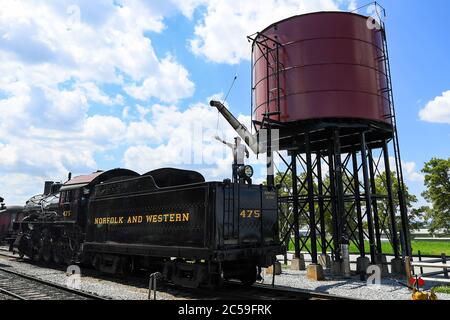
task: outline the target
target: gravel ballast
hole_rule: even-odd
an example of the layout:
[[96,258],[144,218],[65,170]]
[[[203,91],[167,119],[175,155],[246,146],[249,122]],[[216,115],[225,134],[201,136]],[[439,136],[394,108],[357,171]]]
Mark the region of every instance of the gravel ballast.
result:
[[[117,300],[144,300],[148,299],[148,287],[139,287],[135,285],[124,284],[110,279],[100,278],[84,275],[83,274],[83,269],[81,269],[82,275],[78,289],[104,297]],[[9,258],[4,256],[0,256],[0,266],[5,267],[3,268],[10,266],[15,271],[40,278],[40,279],[63,285],[67,285],[68,277],[65,271],[61,270],[48,268],[34,265],[26,261],[22,261],[16,258]],[[157,300],[176,300],[180,299],[184,300],[185,298],[177,297],[164,292],[157,292]],[[88,270],[86,274],[92,274],[93,270]]]
[[[322,281],[315,281],[309,280],[306,276],[306,271],[294,271],[283,267],[282,275],[276,276],[275,281],[276,285],[284,286],[316,291],[335,295],[367,300],[411,300],[411,291],[396,280],[391,278],[384,278],[379,286],[367,285],[367,283],[359,280],[357,276],[346,279],[333,279],[330,275],[326,275],[326,280]],[[85,274],[81,268],[82,275],[80,283],[80,289],[84,291],[113,299],[124,300],[146,300],[148,297],[148,287],[145,283],[145,279],[141,279],[138,284],[132,281],[126,281],[97,275],[95,271],[91,270],[85,270]],[[0,256],[0,266],[13,268],[15,271],[30,275],[65,286],[68,278],[64,270],[54,269],[33,265],[27,261],[23,261],[14,257],[10,257]],[[175,295],[165,292],[157,292],[157,300],[185,300],[191,298],[180,295]],[[264,283],[271,284],[272,280],[272,275],[263,272]],[[450,294],[445,294],[437,293],[439,300],[450,300]],[[426,291],[436,284],[428,282],[425,287]]]
[[[411,300],[411,296],[412,292],[406,287],[399,283],[405,283],[405,280],[398,280],[391,278],[382,278],[380,285],[368,285],[366,281],[361,281],[357,275],[347,279],[338,279],[326,274],[324,281],[314,281],[307,278],[306,271],[296,271],[284,268],[281,275],[275,277],[275,285],[284,286],[316,291],[341,296],[365,300]],[[268,284],[272,283],[272,274],[263,274],[264,282]],[[450,294],[437,294],[439,300],[450,300]],[[428,282],[423,289],[428,290],[432,287],[439,284]]]

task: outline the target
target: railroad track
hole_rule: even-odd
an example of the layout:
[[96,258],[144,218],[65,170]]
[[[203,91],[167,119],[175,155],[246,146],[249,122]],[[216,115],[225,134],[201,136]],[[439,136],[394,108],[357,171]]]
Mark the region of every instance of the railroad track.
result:
[[356,299],[308,290],[281,286],[274,286],[257,283],[250,287],[243,286],[239,281],[226,281],[221,288],[214,290],[194,288],[188,288],[182,287],[163,281],[159,282],[157,292],[163,292],[178,296],[186,297],[192,299],[223,300],[358,300]]
[[[250,287],[245,287],[237,281],[226,281],[223,287],[217,290],[199,289],[184,288],[161,280],[158,284],[158,291],[189,299],[240,300],[356,300],[356,299],[308,290],[282,286],[273,286],[265,284],[257,283]],[[104,274],[101,274],[94,270],[87,271],[91,276],[109,280],[132,286],[141,287],[141,288],[148,287],[148,278],[143,276],[134,276],[127,279],[129,280],[114,278]],[[10,253],[2,252],[0,247],[0,255],[12,258],[18,258]]]
[[14,299],[25,300],[104,300],[105,298],[79,290],[70,288],[50,282],[17,272],[1,267],[0,268],[0,293]]

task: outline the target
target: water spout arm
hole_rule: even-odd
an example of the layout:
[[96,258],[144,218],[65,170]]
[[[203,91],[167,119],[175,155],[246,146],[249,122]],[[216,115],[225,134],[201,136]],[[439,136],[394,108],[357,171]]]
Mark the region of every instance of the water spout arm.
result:
[[219,112],[232,127],[255,154],[259,153],[258,143],[258,139],[257,135],[252,135],[250,131],[238,120],[234,116],[221,102],[212,100],[210,103],[211,106],[216,108]]

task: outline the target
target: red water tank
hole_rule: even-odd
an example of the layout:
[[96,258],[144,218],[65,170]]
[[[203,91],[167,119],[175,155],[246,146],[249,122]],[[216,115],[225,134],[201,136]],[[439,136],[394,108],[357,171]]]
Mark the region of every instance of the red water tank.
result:
[[357,14],[341,12],[320,12],[296,16],[275,23],[259,33],[253,44],[253,79],[253,121],[262,122],[265,114],[272,120],[288,123],[316,119],[321,120],[325,119],[370,120],[390,124],[390,104],[387,91],[388,87],[384,60],[383,37],[381,30],[369,28],[367,22],[368,18]]

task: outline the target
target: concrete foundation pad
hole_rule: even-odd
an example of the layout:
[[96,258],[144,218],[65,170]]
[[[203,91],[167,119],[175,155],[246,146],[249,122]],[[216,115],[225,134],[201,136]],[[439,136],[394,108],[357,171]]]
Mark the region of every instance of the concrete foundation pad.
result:
[[307,278],[315,281],[319,281],[324,280],[324,275],[322,266],[319,264],[309,264],[307,268]]
[[370,259],[367,257],[358,257],[357,260],[357,270],[356,268],[357,273],[361,273],[366,274],[367,269],[370,264]]
[[389,275],[389,271],[387,263],[387,259],[386,255],[382,254],[381,255],[377,255],[377,264],[381,269],[382,273],[381,274],[382,277],[385,277]]
[[331,259],[330,255],[326,254],[322,254],[318,256],[318,262],[322,267],[324,269],[330,269],[331,267]]
[[302,270],[306,270],[306,268],[304,256],[303,254],[300,254],[299,258],[293,258],[291,261],[291,270],[295,270],[297,271]]
[[342,276],[343,272],[342,271],[342,266],[340,261],[332,261],[331,264],[331,273],[335,276]]
[[[282,273],[282,269],[281,264],[280,262],[276,262],[275,265],[275,275],[281,275]],[[273,266],[269,266],[266,270],[266,274],[273,274]]]
[[405,275],[405,266],[403,260],[400,258],[395,258],[391,260],[391,274],[400,276],[401,275]]

